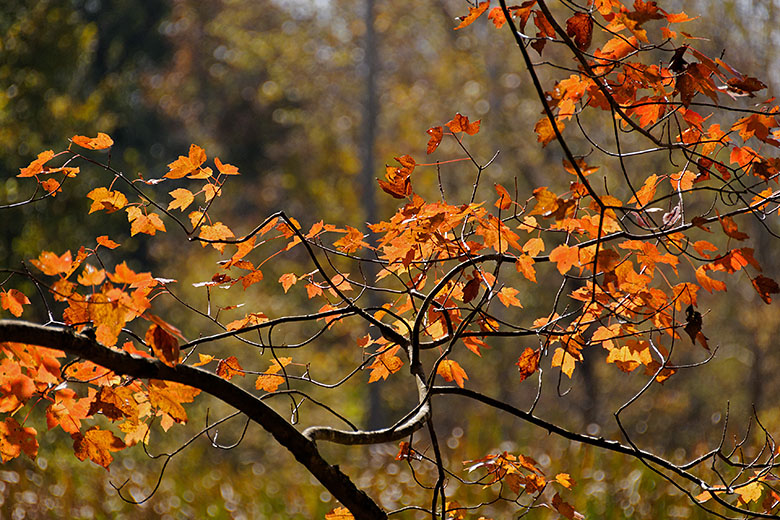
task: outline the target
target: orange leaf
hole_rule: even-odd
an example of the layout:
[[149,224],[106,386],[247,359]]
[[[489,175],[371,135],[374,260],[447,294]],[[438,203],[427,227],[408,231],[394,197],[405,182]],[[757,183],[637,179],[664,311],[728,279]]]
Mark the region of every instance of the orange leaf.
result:
[[82,272],[77,279],[78,283],[85,286],[96,286],[101,284],[104,280],[106,276],[105,270],[96,268],[90,264],[84,264]]
[[465,132],[469,135],[475,135],[480,129],[481,120],[478,120],[472,123],[469,122],[469,118],[458,113],[457,112],[453,119],[445,125],[454,133]]
[[297,283],[298,279],[295,274],[291,273],[286,273],[281,276],[278,281],[282,284],[285,294],[291,286]]
[[388,376],[398,371],[403,365],[403,361],[394,354],[401,348],[398,345],[389,349],[377,356],[372,364],[368,368],[372,369],[368,382],[371,383],[381,379],[387,379]]
[[658,178],[656,174],[652,174],[645,180],[644,184],[628,202],[628,204],[636,203],[637,208],[642,208],[648,204],[652,200],[655,195],[658,182]]
[[534,373],[535,373],[538,368],[541,354],[541,352],[537,352],[532,349],[527,347],[519,358],[516,364],[518,367],[521,382]]
[[510,195],[506,189],[500,184],[495,184],[494,187],[499,197],[494,206],[500,209],[505,210],[510,208],[512,204],[512,199]]
[[[549,119],[545,116],[538,121],[534,126],[534,130],[537,134],[537,141],[542,143],[543,147],[550,143],[552,140],[556,139],[555,131]],[[556,124],[560,132],[566,127],[562,121],[557,121]]]
[[114,249],[120,246],[119,244],[110,239],[109,239],[107,235],[104,235],[97,237],[96,242],[101,245],[110,249]]
[[98,133],[97,137],[93,138],[77,135],[72,137],[71,141],[75,144],[84,148],[95,150],[105,149],[111,147],[114,143],[111,137],[104,133]]
[[568,489],[572,489],[575,484],[574,480],[573,480],[569,474],[565,473],[560,473],[555,476],[554,481]]
[[325,515],[325,520],[353,520],[354,518],[347,508],[343,507],[337,507]]
[[183,188],[178,188],[168,193],[172,196],[174,200],[169,203],[167,209],[179,209],[183,212],[194,200],[194,196],[191,191]]
[[522,255],[515,261],[515,266],[518,272],[522,273],[528,280],[537,283],[535,271],[533,267],[534,263],[535,263],[532,257],[528,255]]
[[214,161],[217,168],[220,173],[224,175],[239,175],[238,167],[228,164],[223,164],[218,157],[215,157]]
[[124,194],[118,191],[109,190],[103,186],[92,190],[86,196],[93,201],[89,211],[90,214],[96,211],[105,210],[108,214],[119,210],[125,207],[128,203],[128,201]]
[[74,441],[73,447],[75,454],[82,462],[88,458],[97,464],[107,469],[113,460],[112,452],[120,451],[126,447],[125,443],[111,432],[106,430],[101,430],[97,425],[87,430],[83,435],[79,431],[71,435]]
[[43,165],[54,157],[54,153],[51,149],[38,154],[37,158],[26,167],[20,169],[20,173],[16,176],[21,178],[26,177],[31,177],[43,172]]
[[150,346],[155,356],[167,365],[172,367],[178,364],[180,354],[178,340],[171,334],[162,327],[156,324],[152,324],[149,328],[145,336],[145,340]]
[[556,348],[551,363],[551,367],[560,367],[562,372],[570,378],[571,378],[575,367],[576,358],[564,349],[562,348]]
[[23,305],[31,303],[27,296],[15,289],[11,289],[10,291],[3,290],[0,294],[0,303],[3,309],[9,310],[15,317],[20,317],[23,312]]
[[190,147],[188,156],[181,156],[175,161],[169,164],[168,165],[169,171],[163,176],[167,178],[176,179],[184,177],[192,173],[199,168],[207,159],[205,151],[200,147],[194,144],[193,143]]
[[464,380],[468,380],[467,374],[457,362],[452,360],[443,360],[439,365],[437,369],[437,374],[443,377],[445,381],[450,382],[454,380],[459,387],[464,388]]
[[346,235],[334,243],[335,246],[345,253],[353,253],[364,247],[370,247],[367,242],[363,241],[364,235],[359,229],[350,226],[346,226]]
[[229,381],[235,375],[242,376],[246,375],[235,356],[231,356],[227,358],[219,361],[217,369],[217,375]]
[[132,206],[125,209],[128,216],[128,221],[131,222],[131,236],[142,233],[154,236],[158,230],[165,232],[166,230],[164,224],[157,213],[143,214],[141,210],[138,206]]
[[149,400],[152,406],[156,408],[165,414],[172,420],[178,423],[183,423],[187,421],[187,416],[182,404],[192,402],[196,396],[201,392],[198,389],[185,385],[168,381],[163,381],[150,379],[148,384]]
[[564,244],[562,244],[554,249],[549,256],[550,261],[557,263],[557,268],[561,274],[566,274],[573,265],[579,265],[579,249],[576,247],[570,247]]
[[47,408],[46,413],[47,427],[51,429],[58,425],[68,433],[73,434],[79,431],[81,426],[81,420],[85,419],[88,415],[89,405],[94,390],[92,390],[89,398],[78,399],[76,394],[71,388],[64,388],[56,392],[54,402]]
[[73,262],[71,252],[67,251],[60,256],[48,251],[42,251],[37,259],[32,259],[31,263],[42,272],[47,275],[52,276],[68,273],[70,272]]
[[0,422],[0,453],[3,463],[17,457],[23,452],[32,458],[36,457],[38,452],[37,431],[31,427],[23,427],[12,417],[8,417],[2,422]]
[[522,304],[516,296],[519,292],[518,290],[511,287],[503,287],[497,294],[499,299],[506,307],[515,306],[522,308]]
[[[226,245],[224,242],[220,242],[234,237],[235,236],[231,230],[221,222],[216,222],[213,226],[203,225],[198,238],[202,239],[216,241],[210,243],[214,248],[221,252],[223,252]],[[201,244],[204,248],[209,242],[202,241]]]
[[488,1],[480,3],[477,7],[469,7],[469,12],[467,16],[460,17],[461,22],[458,26],[453,29],[456,30],[463,28],[471,24],[488,9],[491,2]]
[[700,266],[695,272],[696,278],[701,287],[705,289],[711,293],[714,291],[726,291],[726,284],[722,281],[711,278],[706,275],[707,266]]
[[437,126],[428,129],[427,132],[430,136],[427,146],[427,154],[433,153],[440,144],[443,137],[443,129],[441,126]]

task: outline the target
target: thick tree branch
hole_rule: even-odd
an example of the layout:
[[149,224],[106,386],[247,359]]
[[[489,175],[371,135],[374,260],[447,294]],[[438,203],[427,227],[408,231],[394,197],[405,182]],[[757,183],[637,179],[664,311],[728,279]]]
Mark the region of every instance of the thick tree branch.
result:
[[199,368],[185,365],[170,367],[156,359],[145,358],[105,347],[90,338],[67,329],[45,326],[17,320],[0,320],[0,341],[21,343],[42,346],[63,351],[75,355],[111,370],[118,374],[142,378],[152,378],[189,385],[215,397],[244,413],[268,432],[317,478],[330,493],[352,512],[355,518],[370,520],[387,518],[386,513],[365,493],[359,489],[337,466],[328,464],[318,451],[314,442],[308,439],[260,399],[236,385],[216,375]]

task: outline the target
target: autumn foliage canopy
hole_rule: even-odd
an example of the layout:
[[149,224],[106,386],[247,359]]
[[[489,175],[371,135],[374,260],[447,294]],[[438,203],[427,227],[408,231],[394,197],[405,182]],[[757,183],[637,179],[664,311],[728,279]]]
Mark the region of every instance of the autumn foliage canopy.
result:
[[[538,95],[540,117],[527,130],[557,161],[544,175],[551,182],[524,193],[513,178],[485,187],[480,176],[499,157],[476,158],[469,149],[486,123],[459,113],[420,123],[420,153],[401,151],[379,176],[378,187],[401,206],[384,221],[369,223],[303,223],[282,211],[248,222],[223,223],[218,210],[227,183],[239,182],[239,167],[194,144],[157,175],[128,176],[111,157],[123,145],[105,134],[72,137],[65,149],[41,151],[18,175],[36,191],[25,204],[57,204],[57,195],[93,174],[100,184],[89,192],[89,213],[127,222],[132,239],[172,240],[220,254],[217,269],[184,291],[175,277],[134,269],[121,258],[123,245],[106,234],[66,251],[43,251],[23,269],[6,266],[0,301],[8,319],[0,321],[0,451],[3,461],[37,454],[39,431],[27,423],[43,412],[48,429],[59,428],[71,436],[75,455],[109,469],[118,451],[150,441],[150,431],[182,427],[203,392],[217,397],[263,427],[342,503],[325,518],[383,518],[390,513],[319,452],[323,444],[357,445],[394,443],[398,459],[414,472],[432,471],[428,500],[416,509],[438,518],[478,518],[480,503],[468,503],[447,488],[450,480],[480,488],[485,505],[499,497],[519,512],[543,506],[570,520],[581,516],[571,495],[578,485],[569,473],[548,474],[528,453],[488,452],[474,461],[447,461],[432,418],[441,399],[468,401],[520,419],[555,435],[640,460],[679,488],[699,507],[727,516],[777,516],[780,497],[775,486],[778,449],[765,430],[766,446],[757,459],[743,460],[719,438],[703,456],[679,465],[634,443],[620,416],[650,390],[686,373],[677,353],[693,351],[703,364],[716,353],[701,296],[724,293],[733,285],[748,285],[769,305],[780,288],[761,268],[755,234],[777,237],[780,105],[766,97],[765,85],[717,56],[704,55],[684,26],[693,17],[668,11],[654,1],[591,0],[581,6],[532,0],[510,5],[470,4],[453,29],[467,32],[482,22],[513,37],[513,47]],[[614,414],[623,438],[594,437],[547,420],[544,412],[482,393],[468,367],[493,362],[500,338],[515,338],[511,355],[518,373],[508,384],[536,395],[559,392],[591,355],[614,367],[614,377],[642,373],[647,383]],[[401,419],[378,429],[362,430],[339,407],[338,389],[346,384],[383,385],[404,377],[417,395]],[[470,199],[453,201],[443,191],[423,196],[415,187],[418,178],[436,179],[437,172],[446,172],[473,189]],[[246,295],[262,287],[296,303],[301,312],[280,315],[270,306],[239,306]],[[306,355],[323,343],[353,363],[324,374]],[[298,268],[270,278],[263,274],[284,258],[298,258]],[[292,401],[296,410],[291,421],[269,405],[275,399]],[[211,293],[229,290],[236,304],[212,307]],[[439,145],[449,139],[459,152],[443,157]],[[374,308],[365,302],[376,292],[382,303]],[[307,415],[309,408],[324,410],[326,419]],[[275,338],[284,327],[302,332]],[[328,343],[347,336],[350,345]],[[557,374],[551,386],[542,372]]]

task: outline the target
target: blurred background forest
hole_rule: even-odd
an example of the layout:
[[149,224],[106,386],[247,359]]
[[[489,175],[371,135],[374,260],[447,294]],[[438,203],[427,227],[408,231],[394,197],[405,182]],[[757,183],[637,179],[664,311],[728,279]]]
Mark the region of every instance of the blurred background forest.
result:
[[[281,208],[307,228],[317,220],[366,228],[364,222],[389,218],[396,202],[380,194],[374,180],[395,157],[408,153],[423,162],[427,128],[447,122],[457,112],[482,120],[482,131],[468,142],[471,152],[484,162],[500,150],[497,161],[485,171],[477,200],[492,199],[494,181],[529,194],[533,186],[567,187],[555,142],[542,150],[532,129],[541,111],[507,31],[496,31],[484,20],[463,31],[453,31],[454,18],[468,10],[463,0],[377,2],[368,17],[370,0],[245,0],[144,2],[137,0],[3,0],[0,13],[0,205],[23,200],[30,194],[14,176],[42,150],[64,148],[71,135],[105,132],[113,136],[112,164],[126,173],[157,176],[193,142],[241,169],[242,176],[227,184],[215,212],[236,231],[246,231]],[[320,518],[335,505],[331,497],[261,431],[250,427],[240,446],[232,450],[215,449],[204,436],[171,461],[155,495],[141,506],[126,504],[110,486],[129,480],[128,492],[139,500],[155,488],[162,462],[148,457],[140,446],[121,453],[109,472],[73,456],[70,439],[60,430],[48,432],[36,461],[22,457],[0,467],[0,518],[63,518]],[[704,333],[721,347],[713,363],[667,381],[663,392],[634,409],[631,422],[640,443],[680,462],[719,439],[729,401],[734,434],[748,423],[754,403],[770,432],[780,427],[778,359],[774,341],[780,321],[776,305],[764,306],[749,284],[741,284],[719,299],[700,295],[700,306],[727,320],[704,319]],[[691,518],[701,514],[678,492],[637,463],[548,437],[536,428],[474,409],[468,423],[437,414],[449,436],[444,439],[456,464],[498,450],[521,450],[551,471],[568,471],[579,484],[570,503],[595,518]],[[184,258],[176,242],[131,240],[123,218],[87,217],[87,191],[106,180],[82,174],[72,189],[50,201],[8,210],[0,222],[0,256],[11,266],[46,249],[61,253],[104,233],[121,242],[132,268],[179,280],[182,289],[210,274],[215,258],[195,249]],[[774,1],[660,2],[665,9],[701,16],[684,30],[710,39],[695,42],[699,48],[764,81],[777,93],[780,83]],[[641,374],[624,375],[595,356],[574,378],[569,395],[544,402],[543,415],[577,430],[619,439],[611,412],[645,381]],[[421,496],[419,489],[394,457],[397,445],[377,448],[333,448],[331,458],[356,476],[358,486],[380,490],[383,507],[398,508]],[[532,383],[517,385],[514,364],[519,350],[494,347],[482,362],[467,366],[471,385],[523,405],[535,391]],[[344,406],[367,424],[401,412],[405,391],[387,382],[351,389]],[[473,173],[456,165],[442,170],[441,184],[449,202],[468,201]],[[205,405],[191,411],[191,425],[166,438],[153,438],[152,453],[174,449],[205,424]],[[295,311],[304,301],[259,291],[246,298],[267,299],[276,316]],[[434,168],[416,178],[415,188],[432,199],[440,197]],[[220,444],[238,441],[244,423],[235,421],[220,429]],[[523,300],[529,312],[546,300],[529,295]],[[540,278],[537,295],[556,290]],[[30,423],[43,432],[46,423],[33,413]],[[456,156],[445,140],[439,157]],[[529,517],[547,518],[556,514],[538,510]],[[337,366],[337,355],[320,362]],[[692,349],[691,361],[703,357]]]

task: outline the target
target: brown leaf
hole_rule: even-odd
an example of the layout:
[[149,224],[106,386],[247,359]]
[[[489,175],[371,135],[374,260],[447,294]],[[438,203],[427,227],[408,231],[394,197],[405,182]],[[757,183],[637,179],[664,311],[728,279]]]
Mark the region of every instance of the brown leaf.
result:
[[171,334],[162,327],[156,324],[152,324],[147,331],[145,338],[146,342],[150,345],[155,356],[167,365],[172,367],[179,363],[179,347],[178,340]]
[[573,37],[575,43],[580,50],[583,51],[587,50],[591,43],[593,27],[593,21],[590,15],[586,13],[579,12],[567,20],[566,29],[567,36]]
[[775,294],[780,293],[780,287],[776,281],[762,275],[758,275],[756,278],[752,279],[752,284],[759,294],[765,303],[770,304],[772,301],[770,294]]

